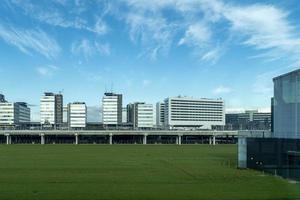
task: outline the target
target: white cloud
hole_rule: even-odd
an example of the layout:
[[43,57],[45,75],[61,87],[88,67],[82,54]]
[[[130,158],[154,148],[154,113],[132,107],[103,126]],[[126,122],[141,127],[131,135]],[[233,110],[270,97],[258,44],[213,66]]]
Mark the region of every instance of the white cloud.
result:
[[142,81],[142,83],[143,87],[147,87],[153,82],[149,80],[147,80],[146,79]]
[[101,44],[103,43],[96,42],[92,42],[87,39],[82,39],[81,41],[77,41],[72,43],[71,50],[72,53],[76,55],[83,55],[85,58],[87,60],[95,55],[99,54],[102,55],[110,55],[110,45],[107,43]]
[[55,72],[59,69],[57,66],[52,65],[48,65],[48,66],[37,67],[36,69],[39,75],[40,74],[42,76],[46,76],[48,77],[53,76]]
[[296,34],[295,27],[290,24],[288,20],[288,13],[280,9],[270,5],[255,4],[257,5],[253,5],[241,7],[235,6],[229,7],[225,10],[224,14],[225,18],[231,22],[231,31],[244,35],[244,39],[242,44],[253,47],[258,50],[264,50],[268,52],[261,54],[265,57],[276,59],[288,56],[288,57],[292,56],[293,57],[296,53],[299,57],[300,51],[299,49],[300,45],[300,38]]
[[28,54],[32,54],[32,51],[41,54],[50,59],[56,58],[59,54],[61,50],[60,46],[58,44],[55,39],[52,38],[42,30],[38,29],[32,30],[34,29],[23,29],[17,28],[10,26],[5,26],[0,24],[0,38],[1,38],[6,42],[11,45],[15,46],[21,51]]
[[232,92],[232,89],[230,87],[226,87],[226,86],[221,85],[219,86],[213,90],[213,94],[217,95],[222,94],[226,94]]

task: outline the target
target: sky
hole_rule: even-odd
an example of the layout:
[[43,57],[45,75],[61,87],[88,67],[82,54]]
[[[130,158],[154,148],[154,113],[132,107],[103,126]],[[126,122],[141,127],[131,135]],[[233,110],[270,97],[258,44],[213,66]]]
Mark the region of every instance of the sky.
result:
[[221,98],[225,100],[227,112],[241,111],[248,109],[270,110],[270,99],[273,93],[272,77],[300,68],[300,5],[297,0],[283,1],[268,0],[264,1],[184,0],[87,0],[1,0],[0,7],[0,93],[3,93],[8,101],[25,101],[31,105],[33,120],[39,120],[39,101],[43,92],[63,92],[64,102],[85,101],[91,114],[90,122],[97,117],[104,91],[111,91],[123,94],[123,105],[138,100],[153,104],[167,97],[182,95],[198,98]]

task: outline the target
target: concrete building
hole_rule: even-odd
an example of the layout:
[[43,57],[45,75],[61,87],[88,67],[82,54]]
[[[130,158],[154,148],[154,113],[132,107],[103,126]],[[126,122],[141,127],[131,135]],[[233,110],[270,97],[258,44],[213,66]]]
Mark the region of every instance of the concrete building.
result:
[[135,129],[152,128],[153,128],[153,105],[151,104],[147,104],[144,102],[136,102],[132,104],[128,104],[127,108],[129,119],[128,117],[128,122],[133,124],[133,128]]
[[123,125],[125,123],[127,123],[127,109],[128,108],[124,107],[122,109],[122,121]]
[[120,125],[122,122],[122,95],[120,94],[109,93],[105,93],[102,99],[102,120],[104,125]]
[[69,128],[79,129],[83,129],[86,127],[87,121],[87,108],[85,103],[83,102],[76,102],[72,103],[69,103],[68,106],[68,124]]
[[179,97],[170,97],[165,99],[164,104],[165,104],[164,121],[166,128],[172,129],[178,127],[190,127],[207,129],[211,129],[212,126],[225,126],[225,105],[223,99],[196,99],[196,98],[177,96]]
[[279,76],[273,79],[274,85],[274,137],[279,138],[300,138],[300,69],[292,72]]
[[258,110],[248,110],[243,113],[229,113],[225,115],[226,127],[226,129],[233,130],[270,130],[271,128],[271,113],[269,112],[258,112]]
[[41,97],[40,102],[40,123],[43,125],[48,125],[52,126],[57,127],[61,126],[63,122],[63,96],[60,94],[56,94],[47,92]]
[[30,109],[25,102],[17,102],[13,103],[9,102],[0,102],[0,126],[15,126],[19,125],[23,123],[29,123],[30,121]]
[[161,128],[164,127],[164,114],[165,110],[164,106],[165,107],[163,102],[158,102],[156,105],[156,124],[157,128]]
[[273,133],[273,137],[269,138],[264,137],[260,138],[249,137],[245,138],[241,137],[239,139],[238,154],[239,152],[239,167],[245,167],[264,171],[290,179],[300,180],[300,104],[300,69],[286,74],[273,78],[274,86],[274,97],[271,104],[272,110],[274,132]]

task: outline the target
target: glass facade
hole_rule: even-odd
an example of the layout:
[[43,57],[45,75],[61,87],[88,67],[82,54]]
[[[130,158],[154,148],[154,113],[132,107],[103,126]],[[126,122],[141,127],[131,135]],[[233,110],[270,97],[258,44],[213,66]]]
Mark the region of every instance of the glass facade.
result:
[[277,77],[273,79],[274,83],[274,136],[278,138],[300,138],[300,69],[287,74]]

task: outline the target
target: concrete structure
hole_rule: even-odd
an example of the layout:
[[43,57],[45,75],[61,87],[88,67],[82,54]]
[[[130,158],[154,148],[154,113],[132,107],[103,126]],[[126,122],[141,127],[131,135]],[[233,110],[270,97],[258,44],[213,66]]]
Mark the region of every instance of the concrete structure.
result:
[[[176,131],[166,130],[121,130],[123,131],[115,130],[103,130],[101,131],[97,130],[93,131],[81,130],[4,130],[6,131],[0,130],[0,143],[13,144],[33,143],[38,144],[55,144],[59,143],[82,144],[87,144],[91,141],[90,143],[95,144],[102,144],[102,142],[94,143],[98,141],[98,138],[102,138],[105,144],[114,144],[118,143],[118,138],[122,138],[127,137],[131,138],[134,137],[138,140],[133,140],[131,144],[161,144],[161,138],[167,138],[167,141],[163,144],[207,144],[216,145],[220,141],[224,140],[224,138],[230,138],[234,143],[238,135],[238,131],[210,131],[212,130],[204,131],[205,130],[190,131],[174,130]],[[195,143],[189,141],[189,138],[195,138],[195,137],[199,138],[199,141]]]
[[243,168],[250,168],[264,171],[290,179],[300,180],[300,100],[300,69],[286,74],[273,78],[274,86],[274,98],[271,102],[274,132],[273,133],[273,137],[269,138],[243,137],[239,137],[238,160],[239,166]]
[[279,76],[273,79],[274,85],[274,137],[279,138],[300,138],[300,69],[292,72]]
[[102,99],[102,120],[104,125],[120,125],[122,122],[122,95],[120,94],[109,93],[105,93]]
[[40,101],[40,123],[43,125],[48,125],[56,127],[61,126],[63,122],[63,97],[61,94],[57,94],[51,93],[46,92],[41,98]]
[[179,96],[177,97],[171,97],[167,98],[164,102],[165,106],[164,119],[165,126],[170,129],[178,127],[193,127],[207,129],[211,129],[212,126],[225,126],[225,105],[223,99],[199,99],[188,97],[183,97]]
[[69,103],[68,106],[68,124],[69,128],[79,129],[83,129],[86,127],[87,119],[87,108],[85,103],[83,102],[76,102],[72,103]]
[[29,123],[30,121],[30,109],[25,102],[17,102],[13,103],[9,102],[0,102],[0,126],[12,126],[19,125],[23,123]]
[[163,102],[158,102],[156,105],[156,124],[157,128],[161,128],[164,127],[164,114],[165,110],[164,106],[165,107]]

